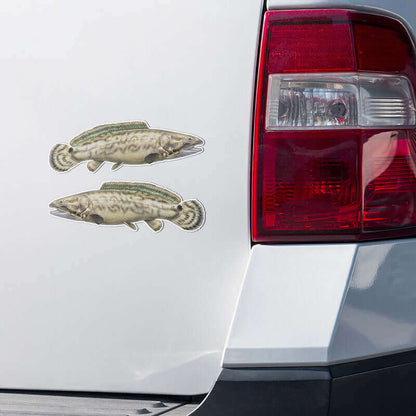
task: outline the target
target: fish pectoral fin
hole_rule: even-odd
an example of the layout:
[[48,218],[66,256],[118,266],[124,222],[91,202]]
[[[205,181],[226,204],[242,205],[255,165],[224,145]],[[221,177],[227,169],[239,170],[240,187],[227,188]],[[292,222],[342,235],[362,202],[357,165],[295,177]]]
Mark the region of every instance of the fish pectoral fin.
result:
[[148,155],[145,158],[145,162],[149,164],[153,163],[154,162],[158,159],[160,155],[157,153],[152,153]]
[[104,162],[102,161],[97,161],[93,160],[88,162],[87,167],[89,171],[94,172],[99,169]]
[[124,224],[133,230],[136,231],[138,230],[138,228],[136,224],[131,222],[124,222]]
[[160,231],[163,227],[163,223],[161,220],[155,219],[153,220],[149,220],[145,221],[148,225],[151,228],[156,232]]
[[113,171],[119,168],[123,165],[123,162],[119,162],[115,163],[112,167],[112,169]]
[[95,214],[91,214],[90,217],[93,221],[94,223],[98,224],[98,225],[103,223],[104,221],[103,217],[99,216],[101,215]]

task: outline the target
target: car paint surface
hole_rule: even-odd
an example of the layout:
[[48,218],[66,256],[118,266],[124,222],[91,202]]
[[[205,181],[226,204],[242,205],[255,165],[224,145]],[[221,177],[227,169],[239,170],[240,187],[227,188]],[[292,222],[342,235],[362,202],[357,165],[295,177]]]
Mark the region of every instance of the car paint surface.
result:
[[416,262],[416,239],[409,239],[369,243],[264,246],[258,245],[253,248],[248,270],[237,309],[224,358],[224,367],[317,366],[357,360],[414,349],[416,345],[416,282],[415,278]]
[[[2,147],[0,169],[2,197],[0,229],[2,275],[0,281],[0,388],[187,394],[207,393],[220,371],[222,353],[250,250],[249,238],[248,189],[252,94],[256,61],[257,42],[262,1],[196,2],[192,0],[40,1],[0,2],[2,103]],[[98,188],[106,181],[149,182],[178,193],[184,199],[198,199],[207,211],[204,227],[191,233],[169,224],[158,234],[142,222],[137,233],[124,226],[103,226],[50,216],[48,203],[62,196]],[[152,128],[178,131],[201,137],[205,142],[203,154],[149,165],[125,166],[113,172],[109,163],[93,174],[82,165],[62,174],[49,167],[49,152],[56,143],[67,143],[81,132],[102,124],[146,120]]]
[[[0,6],[2,80],[3,150],[0,154],[2,201],[0,228],[1,240],[0,319],[0,388],[133,392],[167,394],[197,394],[209,391],[221,368],[221,358],[250,253],[249,216],[249,177],[252,104],[257,48],[263,2],[234,0],[213,2],[188,0],[104,1],[93,0],[65,2],[4,0]],[[255,246],[225,354],[224,366],[321,364],[415,347],[411,298],[414,240],[367,245],[323,245],[264,247]],[[72,223],[50,216],[47,205],[58,196],[96,188],[107,180],[151,182],[174,190],[186,199],[199,198],[207,212],[206,222],[200,231],[190,234],[169,226],[158,234],[141,224],[138,234],[122,227],[100,228],[92,224]],[[81,132],[100,124],[146,120],[152,127],[195,134],[205,140],[204,154],[150,166],[129,166],[113,172],[106,165],[93,175],[83,167],[61,174],[51,170],[47,156],[54,143],[65,143]],[[416,28],[416,5],[403,1],[370,0],[362,2],[267,0],[267,8],[379,6],[400,14]],[[392,289],[395,306],[407,301],[395,313],[388,305]],[[353,333],[361,335],[353,346],[346,348]],[[391,272],[397,258],[405,259],[396,272]],[[390,337],[384,327],[401,336]]]

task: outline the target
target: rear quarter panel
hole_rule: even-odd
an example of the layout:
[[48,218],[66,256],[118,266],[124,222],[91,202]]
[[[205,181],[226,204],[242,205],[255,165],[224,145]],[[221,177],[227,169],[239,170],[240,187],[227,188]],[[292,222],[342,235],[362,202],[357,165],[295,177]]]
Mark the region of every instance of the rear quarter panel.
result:
[[[248,179],[252,96],[258,33],[262,2],[232,0],[221,2],[183,0],[109,1],[95,0],[63,2],[43,1],[2,1],[0,7],[0,47],[3,131],[0,158],[0,185],[2,197],[0,220],[0,253],[2,269],[0,284],[0,388],[9,388],[185,394],[207,393],[219,372],[223,348],[249,253]],[[124,226],[99,226],[50,216],[48,204],[56,198],[98,188],[107,181],[153,182],[177,193],[184,199],[199,199],[206,209],[206,222],[200,230],[190,234],[167,222],[163,231],[156,233],[142,222],[137,233]],[[82,164],[65,173],[58,173],[49,166],[49,152],[56,143],[67,143],[78,134],[99,124],[146,119],[151,127],[189,133],[205,139],[205,151],[197,156],[145,166],[125,166],[113,172],[109,163],[93,174]]]

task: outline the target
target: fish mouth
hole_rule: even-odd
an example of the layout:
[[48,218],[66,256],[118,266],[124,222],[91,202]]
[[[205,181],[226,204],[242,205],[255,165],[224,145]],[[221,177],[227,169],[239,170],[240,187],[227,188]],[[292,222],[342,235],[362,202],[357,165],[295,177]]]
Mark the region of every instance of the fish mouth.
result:
[[50,211],[51,216],[52,215],[60,218],[71,219],[75,220],[76,218],[72,216],[69,212],[61,211],[57,209],[56,210]]
[[194,137],[193,140],[193,146],[202,146],[206,143],[205,142],[203,139],[196,137]]
[[204,146],[205,142],[204,140],[196,137],[193,137],[191,142],[185,144],[182,148],[179,155],[184,156],[196,154],[203,152],[203,147],[201,146]]
[[52,209],[50,212],[52,215],[64,218],[73,218],[71,214],[69,212],[64,206],[60,205],[58,201],[54,201],[49,204],[49,208],[53,208]]
[[185,156],[197,154],[203,152],[203,148],[201,147],[193,147],[195,146],[187,148],[182,149],[182,150],[180,153],[181,156]]
[[55,201],[54,201],[49,204],[49,208],[52,208],[60,212],[68,212],[68,209],[63,205],[59,203],[59,200]]
[[189,139],[188,138],[189,142],[187,143],[185,143],[184,148],[192,148],[198,146],[203,146],[205,143],[206,142],[202,139],[198,137],[193,137]]
[[78,220],[78,218],[77,217],[73,215],[63,207],[62,206],[58,206],[54,203],[50,203],[49,206],[51,208],[55,208],[49,212],[51,213],[50,214],[57,217],[61,218],[74,220]]
[[179,152],[168,155],[166,159],[171,159],[180,158],[197,154],[203,152],[203,148],[195,147],[189,147],[187,148],[183,147]]

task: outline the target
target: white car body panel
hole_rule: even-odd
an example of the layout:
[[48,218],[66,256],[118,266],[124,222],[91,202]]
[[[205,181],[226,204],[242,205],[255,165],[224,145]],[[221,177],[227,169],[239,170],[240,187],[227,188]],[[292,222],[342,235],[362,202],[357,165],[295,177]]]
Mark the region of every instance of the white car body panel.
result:
[[[253,90],[263,1],[126,0],[24,1],[3,0],[0,6],[0,51],[2,80],[3,150],[0,154],[0,177],[3,200],[0,223],[2,276],[0,280],[0,388],[24,389],[129,392],[188,395],[208,392],[223,367],[320,365],[400,351],[416,347],[413,293],[415,239],[383,243],[258,246],[250,248],[249,217],[250,148]],[[206,209],[206,222],[201,230],[188,234],[168,222],[160,233],[155,233],[142,223],[137,234],[123,226],[99,226],[63,220],[49,215],[48,203],[61,196],[97,188],[105,181],[134,181],[155,183],[176,192],[186,199],[199,199]],[[66,173],[53,172],[48,162],[49,150],[57,143],[66,143],[79,133],[100,124],[146,119],[150,126],[194,134],[206,140],[203,154],[148,166],[125,166],[113,173],[109,163],[92,175],[83,164]],[[361,2],[266,0],[267,9],[376,6],[400,14],[416,27],[416,5],[405,1],[370,0]],[[248,269],[237,309],[237,301],[248,264]]]
[[331,244],[264,246],[257,245],[253,249],[250,264],[232,327],[224,358],[224,367],[317,366],[357,360],[414,349],[416,345],[416,318],[415,314],[416,294],[416,239],[353,244]]
[[[0,280],[0,388],[130,392],[172,394],[198,394],[208,392],[220,371],[223,350],[250,250],[248,195],[252,98],[262,1],[196,2],[192,0],[102,1],[4,1],[0,4],[3,141],[0,163],[2,202],[0,227],[2,276]],[[199,199],[206,209],[206,222],[198,232],[185,232],[167,221],[162,231],[156,234],[142,222],[137,233],[124,226],[99,226],[50,216],[48,204],[58,197],[98,188],[106,181],[153,182],[180,194],[184,199]],[[109,163],[93,174],[82,164],[65,173],[57,173],[48,164],[49,151],[57,143],[66,143],[81,132],[101,124],[145,119],[151,127],[190,133],[205,139],[205,152],[196,156],[145,166],[125,166],[113,172]]]
[[329,347],[355,254],[355,245],[330,245],[295,245],[267,246],[257,245],[253,247],[251,259],[224,358],[224,367],[247,365],[260,367],[274,364],[285,365],[297,363],[321,363],[326,361]]

